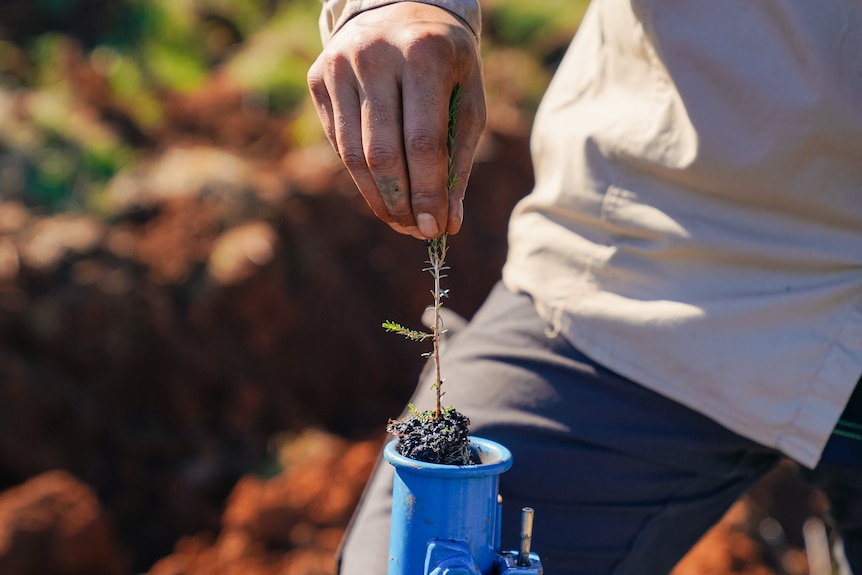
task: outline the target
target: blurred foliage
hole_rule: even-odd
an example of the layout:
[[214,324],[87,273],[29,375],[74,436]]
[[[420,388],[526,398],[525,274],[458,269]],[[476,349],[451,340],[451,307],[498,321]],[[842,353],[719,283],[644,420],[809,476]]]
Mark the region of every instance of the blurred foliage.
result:
[[[292,147],[318,143],[323,137],[307,97],[306,70],[320,49],[317,22],[320,0],[4,0],[0,5],[0,199],[16,199],[51,210],[83,209],[98,212],[101,194],[121,170],[127,171],[175,144],[187,141],[220,147],[233,146],[232,152],[248,155],[262,154],[261,147],[212,139],[229,114],[235,122],[265,118],[283,122],[276,142],[269,142],[263,154],[271,158]],[[588,0],[490,0],[484,3],[485,34],[483,39],[489,98],[523,115],[531,116],[556,64],[582,16]],[[192,111],[200,117],[184,122]]]
[[567,45],[584,14],[588,5],[588,0],[543,0],[539,3],[522,0],[496,0],[486,6],[486,22],[485,36],[491,35],[498,44],[513,46],[518,46],[540,57],[550,57],[562,47]]

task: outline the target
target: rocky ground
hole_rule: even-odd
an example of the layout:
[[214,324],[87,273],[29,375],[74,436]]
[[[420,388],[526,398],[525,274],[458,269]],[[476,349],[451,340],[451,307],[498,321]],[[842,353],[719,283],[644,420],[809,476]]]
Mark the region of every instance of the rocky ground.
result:
[[[75,214],[49,215],[10,201],[0,206],[0,486],[0,571],[5,574],[180,575],[334,573],[333,554],[374,458],[386,419],[398,413],[422,362],[414,345],[381,332],[383,318],[418,318],[427,302],[421,243],[393,235],[366,212],[345,174],[331,169],[331,155],[326,149],[308,149],[259,166],[215,149],[185,145],[169,151],[129,182],[141,189],[114,191],[115,215],[107,219]],[[742,573],[806,573],[798,526],[820,503],[787,466],[738,504],[677,569],[675,575]],[[451,308],[470,316],[498,275],[504,251],[504,225],[511,206],[530,187],[525,138],[490,133],[473,178],[465,231],[451,240]],[[785,543],[768,544],[758,528],[767,517],[779,517],[787,535]],[[194,179],[183,173],[194,165]]]
[[[171,552],[177,540],[191,536],[181,547],[187,555],[223,530],[226,504],[258,477],[272,477],[286,467],[276,454],[300,432],[315,426],[353,441],[379,437],[389,417],[398,415],[420,369],[419,349],[379,328],[385,318],[418,319],[427,302],[424,246],[412,238],[399,238],[369,214],[344,173],[332,169],[329,149],[306,148],[274,161],[252,161],[220,149],[184,142],[115,184],[107,195],[111,215],[105,219],[82,213],[50,214],[14,201],[0,204],[0,485],[13,498],[46,485],[25,483],[55,469],[66,472],[48,486],[89,490],[94,509],[102,509],[126,568],[140,573]],[[450,262],[453,269],[470,271],[451,278],[452,308],[469,316],[497,277],[504,252],[503,230],[510,207],[529,186],[525,139],[499,135],[488,138],[484,152],[489,161],[479,165],[473,222],[452,243]],[[21,554],[12,535],[0,553]],[[344,509],[328,526],[337,529],[347,518]],[[282,539],[273,548],[288,549],[291,541]],[[501,173],[498,165],[509,165],[518,171]],[[361,474],[352,476],[359,490]]]

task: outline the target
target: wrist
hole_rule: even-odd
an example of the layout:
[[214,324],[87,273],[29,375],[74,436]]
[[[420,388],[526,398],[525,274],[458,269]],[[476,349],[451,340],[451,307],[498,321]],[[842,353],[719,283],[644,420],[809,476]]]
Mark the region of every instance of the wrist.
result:
[[478,0],[324,0],[324,5],[320,20],[321,34],[324,44],[328,43],[335,34],[351,19],[362,12],[401,2],[416,2],[438,7],[448,12],[457,18],[465,28],[471,32],[477,42],[481,32],[481,13]]

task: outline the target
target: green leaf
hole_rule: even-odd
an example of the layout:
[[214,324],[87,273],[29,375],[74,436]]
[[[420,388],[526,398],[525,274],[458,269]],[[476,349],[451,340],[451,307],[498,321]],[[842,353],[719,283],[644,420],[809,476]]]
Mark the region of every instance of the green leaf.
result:
[[408,328],[398,323],[386,320],[382,323],[382,327],[388,332],[392,333],[396,333],[408,339],[421,342],[433,336],[432,334]]

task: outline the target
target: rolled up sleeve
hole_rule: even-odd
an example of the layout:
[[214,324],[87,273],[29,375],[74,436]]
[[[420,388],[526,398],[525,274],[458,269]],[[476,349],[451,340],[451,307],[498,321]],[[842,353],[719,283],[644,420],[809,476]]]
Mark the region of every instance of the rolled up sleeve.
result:
[[[364,11],[405,0],[322,0],[323,5],[319,22],[322,41],[325,45],[338,30],[350,19],[357,14]],[[478,40],[481,30],[481,18],[478,0],[409,0],[440,7],[452,13],[461,19],[471,30]]]

